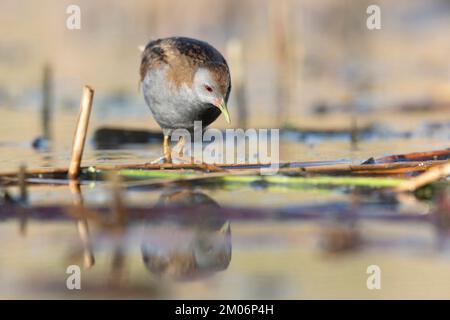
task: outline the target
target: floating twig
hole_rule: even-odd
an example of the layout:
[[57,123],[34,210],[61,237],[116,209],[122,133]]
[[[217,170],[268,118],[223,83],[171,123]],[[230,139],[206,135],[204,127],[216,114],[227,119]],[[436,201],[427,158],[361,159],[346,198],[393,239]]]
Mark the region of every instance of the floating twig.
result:
[[391,155],[379,158],[374,160],[374,163],[380,164],[383,163],[406,162],[422,161],[439,160],[446,160],[450,159],[450,149],[441,149],[443,150],[438,150],[423,152],[416,152],[404,154],[395,155]]
[[444,162],[444,164],[431,168],[422,174],[418,176],[404,182],[395,188],[396,192],[414,191],[419,188],[428,184],[436,181],[446,177],[450,175],[450,161]]
[[[334,164],[329,162],[300,162],[282,163],[278,164],[279,169],[274,169],[279,173],[316,174],[343,175],[374,176],[382,175],[387,176],[406,176],[423,172],[431,168],[446,163],[440,159],[435,161],[386,163],[374,164],[353,165],[345,163]],[[160,172],[163,178],[165,174],[170,175],[170,173],[187,170],[193,170],[211,174],[217,173],[214,171],[242,174],[252,174],[259,175],[262,169],[267,167],[260,164],[216,164],[210,167],[200,164],[119,164],[117,165],[99,165],[81,168],[84,173],[94,173],[98,171],[114,171],[128,169],[137,169],[158,172]],[[34,179],[28,178],[28,183],[39,184],[55,184],[59,179],[63,184],[67,184],[67,180],[62,179],[67,176],[68,168],[40,168],[42,169],[27,170],[28,176],[38,176]],[[12,184],[17,184],[17,172],[6,172],[0,173],[0,177],[5,183]],[[217,168],[225,170],[211,170]]]

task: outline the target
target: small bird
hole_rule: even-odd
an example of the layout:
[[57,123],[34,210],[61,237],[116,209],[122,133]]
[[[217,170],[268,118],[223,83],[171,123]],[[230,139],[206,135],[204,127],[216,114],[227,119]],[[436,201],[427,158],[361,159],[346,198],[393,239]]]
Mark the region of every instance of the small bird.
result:
[[[155,119],[162,129],[164,134],[163,151],[163,160],[168,163],[172,162],[171,152],[169,144],[169,139],[173,131],[177,129],[186,129],[192,132],[194,128],[194,121],[202,121],[202,127],[205,128],[218,118],[222,112],[227,122],[230,123],[230,116],[227,108],[227,104],[231,88],[230,72],[226,61],[220,52],[206,42],[186,37],[170,37],[149,42],[143,51],[140,69],[140,79],[145,100]],[[180,139],[181,144],[185,143]]]

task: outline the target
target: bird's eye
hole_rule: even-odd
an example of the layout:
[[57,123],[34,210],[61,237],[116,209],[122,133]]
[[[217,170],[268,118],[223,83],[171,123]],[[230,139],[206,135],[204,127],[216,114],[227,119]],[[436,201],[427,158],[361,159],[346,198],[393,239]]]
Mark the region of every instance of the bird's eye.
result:
[[204,85],[205,89],[209,92],[212,92],[213,90],[210,86],[206,85]]

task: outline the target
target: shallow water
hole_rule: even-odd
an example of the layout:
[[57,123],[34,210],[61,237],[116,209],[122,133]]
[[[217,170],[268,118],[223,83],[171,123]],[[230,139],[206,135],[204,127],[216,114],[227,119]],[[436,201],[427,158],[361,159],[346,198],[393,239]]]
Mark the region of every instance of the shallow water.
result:
[[[418,201],[413,197],[392,202],[375,194],[368,194],[352,188],[295,190],[279,188],[266,188],[246,185],[230,189],[206,187],[146,190],[135,188],[125,190],[123,196],[128,206],[130,219],[119,229],[88,219],[89,238],[80,231],[85,222],[71,215],[37,211],[31,215],[13,215],[4,213],[0,220],[0,298],[190,298],[245,298],[449,298],[450,262],[445,236],[437,230],[429,216],[433,209],[433,204]],[[23,162],[30,168],[50,166],[65,167],[69,161],[71,140],[74,129],[74,114],[62,114],[55,126],[55,141],[50,152],[37,152],[31,148],[31,141],[39,135],[40,129],[35,116],[9,110],[4,110],[0,130],[0,164],[3,171],[16,170]],[[315,161],[336,160],[357,163],[372,157],[409,152],[448,148],[448,132],[424,138],[377,138],[361,141],[355,149],[346,139],[296,141],[285,140],[280,143],[281,161]],[[95,150],[90,142],[83,161],[84,165],[120,163],[143,163],[159,156],[159,145],[149,145],[117,150]],[[74,194],[67,185],[30,185],[28,207],[51,207],[74,204]],[[109,186],[101,182],[92,182],[81,186],[81,194],[85,206],[92,209],[110,206],[114,199]],[[196,216],[173,209],[177,214],[164,216],[142,215],[139,210],[163,207],[174,205],[200,205]],[[67,290],[68,265],[81,265],[81,290]],[[369,275],[365,272],[371,264],[381,268],[381,290],[369,290],[365,284]],[[95,263],[90,269],[84,267],[84,256],[93,256]],[[116,217],[108,211],[101,214],[105,221],[115,221]],[[242,215],[228,211],[238,208],[252,210]],[[132,118],[128,123],[142,128],[144,123]],[[11,187],[7,191],[17,197],[19,189]],[[95,118],[90,133],[96,126],[105,124]],[[414,123],[405,118],[405,126]]]

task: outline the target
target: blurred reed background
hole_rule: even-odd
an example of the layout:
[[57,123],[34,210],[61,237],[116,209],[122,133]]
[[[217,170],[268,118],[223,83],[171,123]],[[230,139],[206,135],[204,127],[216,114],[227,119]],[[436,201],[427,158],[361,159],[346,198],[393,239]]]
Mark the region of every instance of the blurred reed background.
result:
[[[225,54],[231,66],[234,87],[230,104],[231,113],[240,115],[232,126],[278,126],[295,123],[305,114],[331,112],[336,114],[359,112],[383,112],[399,105],[412,105],[431,102],[445,104],[450,101],[450,65],[449,60],[450,0],[376,0],[223,0],[219,1],[199,0],[132,0],[62,1],[2,0],[0,14],[2,25],[0,32],[0,107],[22,110],[41,107],[44,78],[52,74],[52,102],[57,110],[77,111],[82,84],[89,84],[96,89],[94,117],[104,119],[118,114],[122,116],[140,117],[148,110],[138,90],[139,45],[144,45],[152,38],[181,35],[202,39],[214,45]],[[366,7],[374,3],[381,7],[382,30],[369,31],[366,27]],[[72,3],[81,7],[81,30],[67,30],[66,25],[66,7]]]
[[[0,169],[15,172],[23,162],[29,169],[67,166],[70,162],[70,152],[83,85],[87,84],[96,89],[88,137],[92,143],[95,130],[103,126],[158,128],[138,90],[140,57],[139,47],[156,38],[179,35],[203,39],[224,53],[231,67],[233,87],[229,108],[233,127],[272,127],[293,126],[301,129],[321,126],[326,129],[365,127],[364,121],[384,124],[389,122],[399,133],[381,125],[374,139],[365,139],[357,145],[345,136],[338,133],[319,138],[281,138],[280,161],[341,161],[358,164],[371,157],[448,148],[450,109],[450,0],[42,0],[0,0]],[[332,190],[308,187],[288,190],[253,183],[251,187],[233,188],[199,187],[186,194],[225,208],[287,208],[279,219],[246,220],[232,219],[232,260],[227,270],[207,279],[180,283],[159,282],[148,271],[141,252],[141,225],[130,225],[127,233],[116,233],[108,239],[92,222],[90,239],[85,218],[78,219],[76,230],[72,220],[35,220],[18,206],[18,222],[9,211],[0,227],[5,246],[0,252],[0,298],[49,297],[78,298],[64,286],[67,263],[86,259],[86,265],[92,265],[91,244],[95,254],[96,267],[83,274],[83,297],[162,298],[362,298],[448,298],[450,276],[447,250],[437,251],[436,242],[447,240],[434,216],[440,209],[406,196],[397,200],[371,191],[340,187]],[[12,194],[19,194],[19,204],[27,207],[79,205],[122,207],[116,180],[111,190],[102,184],[93,182],[68,188],[62,184],[35,185],[26,192],[23,167],[20,172],[22,190],[12,190]],[[160,155],[160,142],[119,149],[96,149],[90,144],[83,154],[83,166],[146,163]],[[131,209],[136,205],[150,210],[171,197],[165,190],[127,188],[125,198]],[[383,267],[383,290],[366,290],[366,267],[375,263]],[[66,7],[77,4],[81,10],[81,30],[66,29]],[[381,6],[381,30],[366,29],[367,7],[373,4]],[[434,136],[416,124],[427,121],[438,132]],[[307,212],[306,220],[289,220],[289,214]],[[324,223],[310,218],[312,208],[319,209]],[[399,213],[401,218],[374,219],[385,214]],[[117,214],[117,221],[124,221],[124,211],[113,209]],[[213,127],[225,127],[225,120],[221,116]],[[141,224],[152,233],[152,220]],[[406,124],[416,130],[404,131],[398,127]],[[51,140],[50,148],[38,147],[47,140]],[[366,222],[355,214],[370,218]]]

